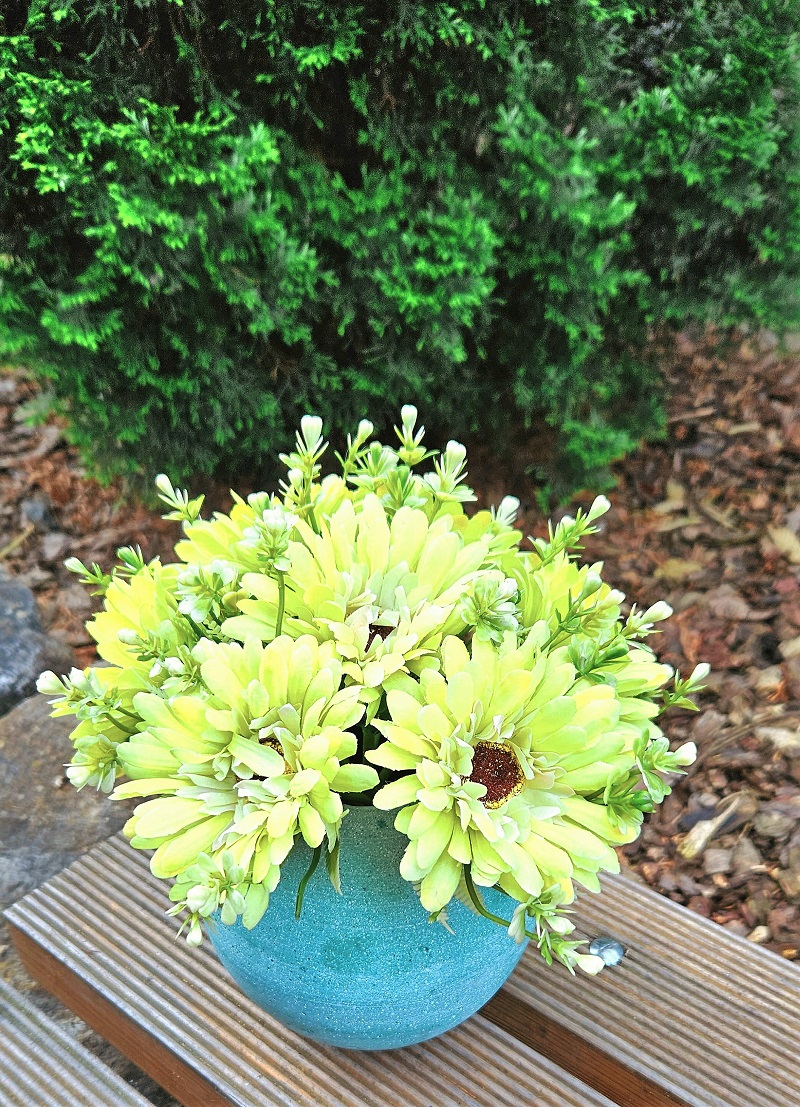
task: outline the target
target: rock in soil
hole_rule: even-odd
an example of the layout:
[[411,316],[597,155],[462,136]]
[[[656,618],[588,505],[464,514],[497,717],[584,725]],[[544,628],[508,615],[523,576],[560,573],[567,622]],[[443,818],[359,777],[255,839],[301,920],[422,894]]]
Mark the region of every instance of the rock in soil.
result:
[[36,600],[31,590],[0,570],[0,715],[34,692],[36,680],[42,671],[50,669],[60,674],[68,672],[73,660],[72,650],[65,644],[42,633],[38,615]]
[[44,696],[37,695],[25,701],[0,720],[0,909],[4,908],[75,860],[94,845],[119,830],[130,814],[130,804],[109,802],[107,797],[88,787],[79,792],[70,785],[64,787],[64,766],[70,759],[73,750],[68,736],[74,725],[72,717],[49,718],[50,706]]

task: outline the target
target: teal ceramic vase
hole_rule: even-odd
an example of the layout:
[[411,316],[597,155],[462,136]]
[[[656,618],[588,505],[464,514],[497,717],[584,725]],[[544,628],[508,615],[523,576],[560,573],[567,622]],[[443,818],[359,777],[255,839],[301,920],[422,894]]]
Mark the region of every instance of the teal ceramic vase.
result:
[[[511,973],[524,951],[502,928],[453,900],[447,909],[449,927],[429,922],[414,890],[399,874],[399,865],[407,840],[393,828],[393,815],[370,807],[353,807],[341,825],[341,896],[335,892],[321,863],[306,887],[301,919],[294,919],[297,888],[310,863],[311,851],[299,840],[283,865],[281,880],[260,923],[252,930],[211,922],[208,933],[222,963],[246,995],[286,1026],[319,1042],[352,1049],[379,1050],[411,1045],[441,1034],[469,1017],[491,998]],[[508,898],[490,889],[485,897],[489,909],[508,914]]]

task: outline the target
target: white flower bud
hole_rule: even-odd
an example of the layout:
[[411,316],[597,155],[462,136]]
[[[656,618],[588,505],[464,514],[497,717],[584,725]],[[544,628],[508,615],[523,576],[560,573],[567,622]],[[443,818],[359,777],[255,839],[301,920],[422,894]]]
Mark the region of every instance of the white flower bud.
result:
[[645,611],[640,617],[642,624],[649,624],[666,620],[673,615],[673,610],[668,603],[662,600],[657,602]]
[[513,496],[505,496],[495,510],[494,514],[496,522],[501,525],[510,527],[514,524],[520,505],[519,499]]
[[686,742],[677,749],[674,753],[674,764],[681,767],[690,765],[694,763],[697,757],[697,745],[693,742]]
[[586,519],[587,523],[591,523],[604,514],[608,512],[611,506],[610,502],[605,495],[599,495],[594,500],[587,514]]
[[521,944],[526,938],[525,930],[527,913],[526,904],[521,903],[514,910],[508,929],[508,934],[517,944]]
[[320,417],[306,414],[301,418],[301,431],[304,442],[310,452],[316,451],[321,440],[323,421]]
[[38,691],[45,695],[62,695],[65,690],[64,686],[60,678],[54,673],[48,670],[41,673],[37,680],[36,685]]
[[174,498],[175,493],[171,481],[167,475],[162,473],[157,475],[155,479],[155,486],[158,492],[165,497]]
[[576,954],[574,964],[584,972],[590,975],[597,975],[604,969],[605,963],[601,957],[589,954]]
[[462,444],[454,440],[449,440],[445,450],[445,462],[448,468],[456,469],[462,465],[466,458],[466,447]]
[[187,944],[191,947],[197,947],[201,945],[203,940],[202,929],[198,920],[192,922],[186,937]]
[[602,578],[596,573],[592,572],[588,572],[585,577],[580,595],[580,599],[586,599],[597,593],[602,587],[603,583]]
[[689,684],[693,686],[702,682],[710,674],[710,665],[707,663],[700,663],[694,669],[689,679]]
[[202,884],[198,884],[189,889],[186,895],[186,903],[189,910],[193,913],[201,913],[209,897],[209,889]]

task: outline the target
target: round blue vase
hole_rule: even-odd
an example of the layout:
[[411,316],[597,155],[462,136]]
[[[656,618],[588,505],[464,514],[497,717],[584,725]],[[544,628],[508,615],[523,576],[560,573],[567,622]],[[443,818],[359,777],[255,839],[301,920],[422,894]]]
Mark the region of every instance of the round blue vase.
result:
[[[455,900],[447,908],[449,930],[439,923],[430,923],[413,888],[399,874],[399,863],[408,840],[393,828],[393,815],[370,807],[354,807],[343,821],[341,837],[341,896],[332,887],[321,863],[307,886],[300,920],[294,919],[297,888],[309,865],[312,853],[299,838],[283,865],[281,880],[260,923],[250,932],[241,925],[210,924],[207,931],[223,965],[247,996],[287,1027],[320,1042],[353,1049],[376,1050],[415,1044],[447,1031],[469,1017],[491,998],[511,973],[524,951],[500,926],[476,914]],[[490,910],[508,915],[508,898],[490,889],[484,898]]]

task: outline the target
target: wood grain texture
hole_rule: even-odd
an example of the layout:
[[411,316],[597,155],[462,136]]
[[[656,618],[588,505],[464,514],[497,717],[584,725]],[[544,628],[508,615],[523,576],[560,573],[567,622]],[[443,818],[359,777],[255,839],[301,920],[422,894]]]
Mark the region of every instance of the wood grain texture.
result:
[[167,904],[163,884],[150,876],[146,858],[133,852],[123,839],[112,839],[6,911],[12,935],[29,972],[188,1107],[420,1107],[615,1107],[613,1101],[579,1081],[480,1015],[443,1037],[407,1049],[372,1053],[357,1053],[316,1045],[285,1029],[243,997],[207,945],[196,951],[175,940],[176,922],[163,916]]
[[[731,934],[625,877],[606,878],[602,896],[584,895],[574,916],[583,935],[616,937],[628,950],[622,964],[591,979],[550,970],[529,950],[501,993],[482,1012],[560,1064],[601,1090],[616,1089],[614,1096],[623,1107],[656,1107],[676,1101],[694,1107],[792,1107],[800,1102],[800,970],[777,956]],[[629,1072],[658,1085],[666,1099],[641,1094],[624,1074]]]
[[84,1107],[91,1103],[93,1107],[148,1107],[148,1101],[22,995],[0,980],[0,1107]]

